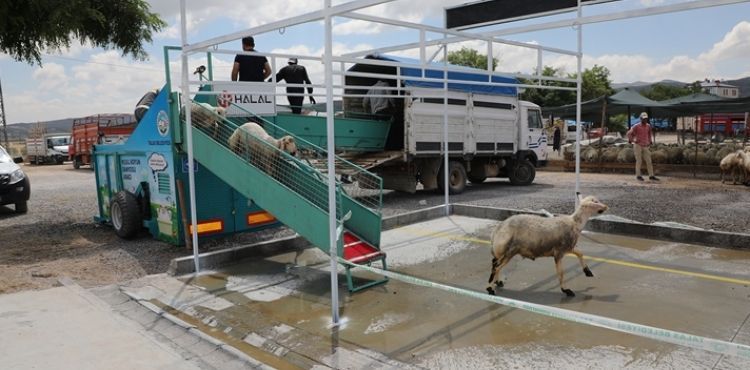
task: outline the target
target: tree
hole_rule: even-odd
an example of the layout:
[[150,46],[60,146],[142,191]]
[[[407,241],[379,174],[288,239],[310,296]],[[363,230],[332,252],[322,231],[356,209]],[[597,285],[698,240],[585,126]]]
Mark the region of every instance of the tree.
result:
[[658,83],[641,92],[641,95],[655,101],[661,101],[675,98],[692,94],[694,92],[688,87],[683,87]]
[[[448,53],[448,62],[455,65],[466,66],[483,70],[487,70],[487,55],[481,54],[476,50],[464,47],[463,47],[458,51],[453,51]],[[494,71],[498,63],[498,59],[493,57],[493,61],[492,70]]]
[[[603,96],[614,94],[609,77],[610,73],[606,67],[596,65],[590,69],[584,69],[582,76],[582,101],[590,100]],[[576,99],[576,95],[574,91],[557,90],[547,89],[527,89],[521,97],[525,100],[531,101],[543,107],[553,107],[575,103]],[[545,66],[541,74],[546,77],[562,77],[563,70],[554,68],[549,66]],[[568,83],[556,81],[542,81],[542,86],[576,87],[574,83]],[[567,74],[566,78],[573,79],[577,79],[577,74]],[[522,80],[522,83],[529,84],[533,84],[534,80],[530,81]]]
[[143,42],[151,42],[153,33],[160,31],[167,24],[156,14],[150,12],[148,3],[144,0],[114,0],[110,1],[90,0],[5,0],[0,2],[0,51],[9,54],[16,60],[41,65],[41,54],[46,51],[55,51],[69,47],[73,38],[77,39],[82,43],[89,42],[96,47],[121,49],[123,56],[130,54],[135,59],[144,60],[148,56],[143,47]]
[[[594,99],[603,96],[608,96],[613,94],[614,90],[611,86],[611,82],[609,78],[610,72],[606,67],[595,65],[590,69],[584,69],[582,76],[582,100],[584,101]],[[576,78],[576,73],[570,76],[570,78]]]

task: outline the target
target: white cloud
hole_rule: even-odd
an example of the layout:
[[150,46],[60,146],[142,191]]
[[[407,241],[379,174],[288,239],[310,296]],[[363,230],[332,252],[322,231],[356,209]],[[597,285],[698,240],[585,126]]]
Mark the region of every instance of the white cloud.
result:
[[39,88],[43,90],[51,90],[65,88],[68,84],[68,78],[65,69],[62,65],[54,63],[46,63],[43,67],[38,69],[33,72],[32,76],[38,83]]

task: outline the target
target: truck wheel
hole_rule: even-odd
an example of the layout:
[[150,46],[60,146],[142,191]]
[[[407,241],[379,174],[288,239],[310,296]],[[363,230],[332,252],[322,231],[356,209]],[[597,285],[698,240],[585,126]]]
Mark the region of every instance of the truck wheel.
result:
[[467,175],[469,180],[472,184],[480,184],[484,182],[487,178],[486,176],[482,174],[482,175],[471,172]]
[[131,193],[124,191],[120,191],[115,196],[110,206],[111,221],[117,235],[124,239],[129,239],[136,235],[142,226],[141,214],[136,197]]
[[523,159],[514,163],[513,166],[509,172],[509,177],[511,184],[516,185],[530,185],[533,181],[535,177],[535,168],[533,164],[527,159]]
[[21,214],[26,213],[28,212],[28,208],[26,200],[21,202],[15,203],[15,212]]
[[[449,194],[460,194],[465,190],[467,178],[465,167],[462,163],[455,161],[449,161]],[[444,169],[442,166],[438,172],[437,184],[439,192],[444,192]]]
[[73,161],[73,165],[74,169],[80,169],[81,163],[80,157],[74,157]]
[[64,158],[60,156],[55,159],[56,160],[56,164],[60,165],[64,164]]

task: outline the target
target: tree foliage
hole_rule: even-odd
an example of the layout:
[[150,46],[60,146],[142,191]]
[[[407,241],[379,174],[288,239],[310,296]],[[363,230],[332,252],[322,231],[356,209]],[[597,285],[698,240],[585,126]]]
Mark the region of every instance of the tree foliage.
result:
[[[610,72],[606,67],[596,65],[590,69],[584,69],[582,76],[582,101],[594,99],[601,96],[614,94],[609,76]],[[576,95],[574,91],[546,89],[537,89],[529,88],[521,95],[522,99],[530,101],[544,107],[552,107],[575,103]],[[564,76],[564,70],[546,66],[542,69],[542,76],[549,77],[565,77],[571,79],[576,79],[578,74],[568,74]],[[571,87],[575,87],[575,83],[570,83],[555,81],[542,81],[542,86]],[[523,80],[522,82],[526,84],[536,84],[535,80]]]
[[[455,65],[466,66],[483,70],[487,70],[487,55],[479,53],[477,50],[463,47],[457,51],[452,51],[448,53],[448,62]],[[494,71],[498,63],[498,58],[493,58],[492,70]]]
[[41,53],[48,51],[56,51],[69,47],[74,38],[82,43],[89,42],[96,47],[121,50],[123,55],[130,55],[136,59],[143,60],[148,56],[143,47],[143,43],[152,41],[152,34],[160,31],[167,24],[156,14],[151,12],[148,3],[144,0],[112,0],[108,1],[89,0],[2,0],[0,6],[0,51],[11,55],[14,59],[32,64],[41,64]]
[[688,95],[705,92],[704,91],[699,80],[683,87],[679,86],[657,83],[641,93],[643,96],[656,101],[661,101]]

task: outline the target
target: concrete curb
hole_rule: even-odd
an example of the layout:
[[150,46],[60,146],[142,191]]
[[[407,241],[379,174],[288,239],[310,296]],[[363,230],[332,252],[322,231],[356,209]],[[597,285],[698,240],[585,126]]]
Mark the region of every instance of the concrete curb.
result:
[[[699,230],[621,221],[591,219],[586,226],[586,230],[598,232],[641,237],[666,241],[701,245],[713,247],[739,249],[750,249],[750,234],[734,233],[705,230]],[[452,209],[452,214],[472,217],[501,220],[516,214],[537,214],[543,216],[543,213],[517,210],[458,204],[453,204]]]

